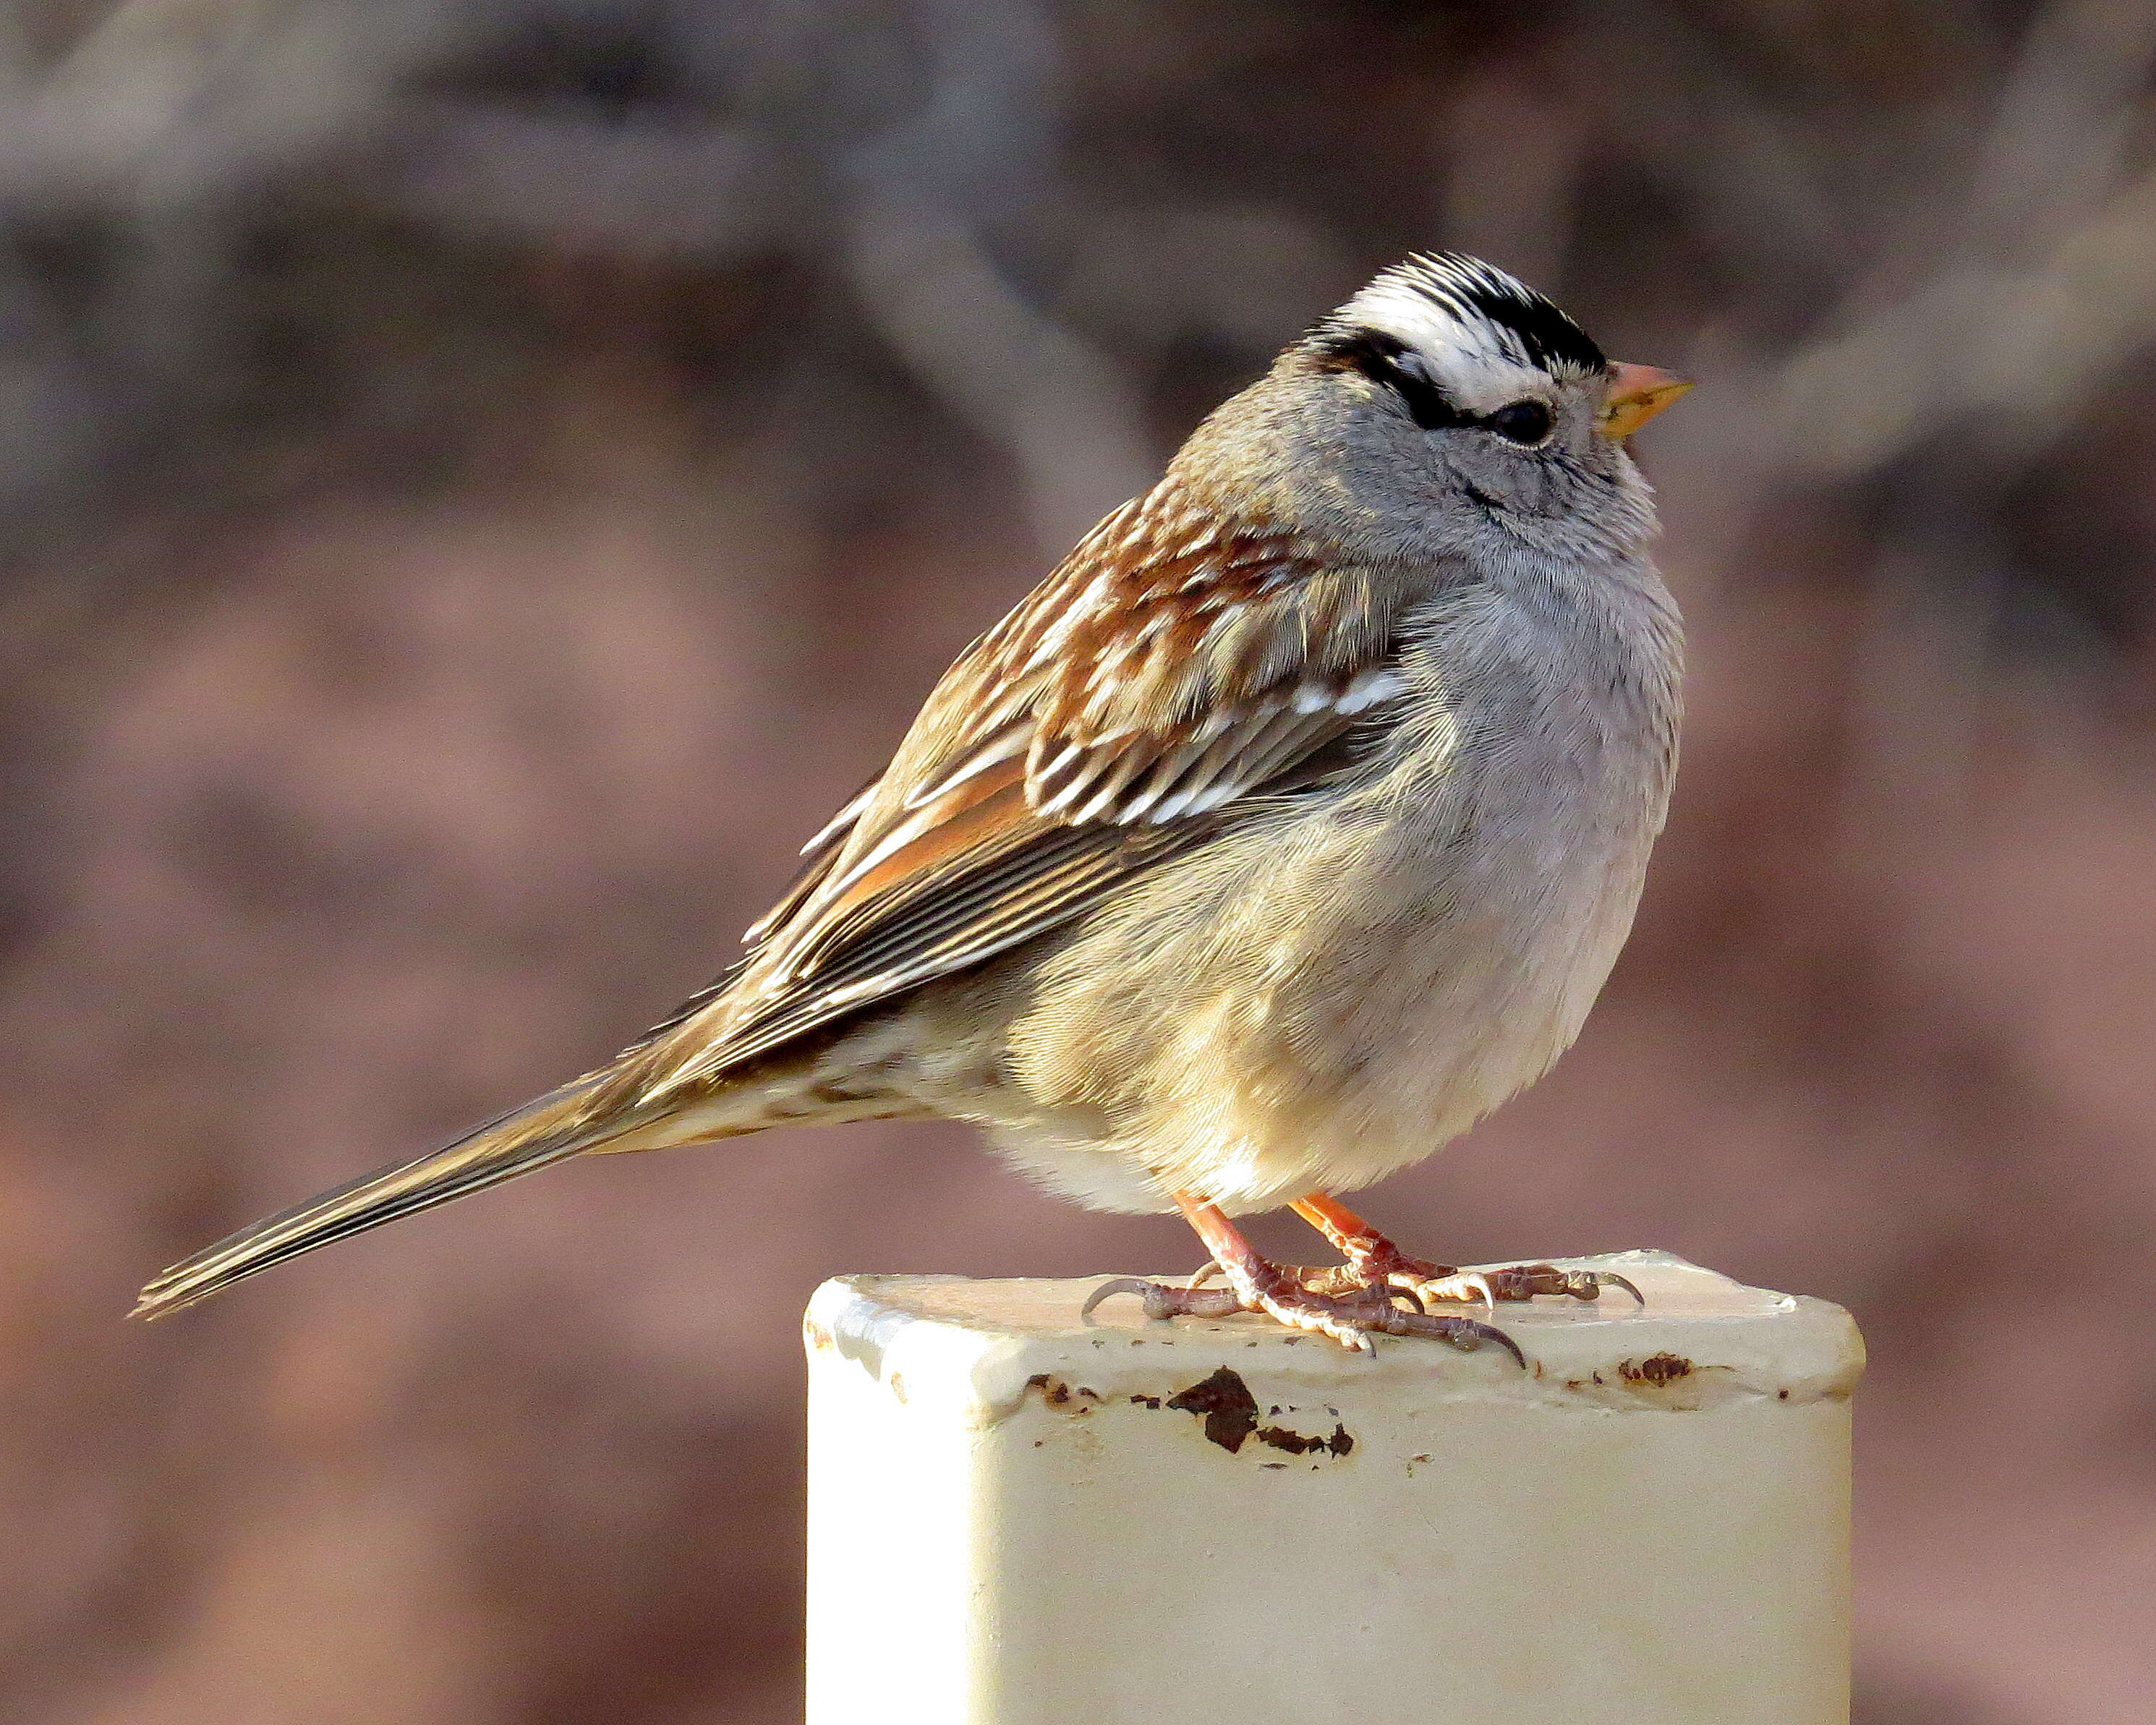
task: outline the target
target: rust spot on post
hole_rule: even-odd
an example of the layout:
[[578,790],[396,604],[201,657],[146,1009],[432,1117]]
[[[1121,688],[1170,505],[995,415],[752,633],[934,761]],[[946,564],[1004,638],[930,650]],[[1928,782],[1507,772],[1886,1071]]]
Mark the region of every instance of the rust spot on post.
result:
[[1620,1373],[1628,1383],[1645,1383],[1653,1387],[1660,1388],[1691,1373],[1695,1368],[1689,1359],[1664,1352],[1636,1363],[1628,1359],[1620,1363]]
[[1306,1436],[1278,1426],[1265,1426],[1258,1429],[1255,1435],[1260,1442],[1293,1455],[1301,1455],[1326,1449],[1328,1440],[1322,1435]]
[[1045,1405],[1081,1414],[1091,1412],[1090,1408],[1074,1404],[1081,1399],[1097,1404],[1101,1399],[1099,1392],[1084,1386],[1074,1387],[1049,1373],[1035,1373],[1027,1380],[1027,1389],[1039,1389]]
[[1257,1426],[1257,1404],[1241,1375],[1224,1365],[1210,1375],[1168,1399],[1167,1406],[1202,1419],[1205,1439],[1235,1454]]
[[[1259,1425],[1258,1404],[1242,1377],[1224,1367],[1168,1399],[1166,1406],[1202,1418],[1206,1439],[1235,1454],[1252,1435],[1265,1445],[1296,1456],[1323,1453],[1335,1457],[1348,1455],[1354,1446],[1353,1438],[1337,1418],[1332,1434],[1306,1435],[1278,1425]],[[1157,1406],[1152,1398],[1132,1398]],[[1270,1411],[1276,1416],[1281,1410],[1277,1405]]]
[[1345,1455],[1353,1450],[1355,1440],[1337,1421],[1331,1435],[1301,1434],[1279,1426],[1260,1427],[1254,1434],[1260,1442],[1291,1454],[1302,1455],[1324,1452],[1335,1456]]

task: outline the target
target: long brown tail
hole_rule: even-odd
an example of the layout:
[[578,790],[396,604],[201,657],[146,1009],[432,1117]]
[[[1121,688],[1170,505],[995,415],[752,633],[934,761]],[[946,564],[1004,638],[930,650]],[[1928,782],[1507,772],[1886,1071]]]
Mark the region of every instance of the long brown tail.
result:
[[439,1150],[373,1172],[244,1229],[167,1270],[143,1289],[131,1316],[151,1319],[164,1317],[287,1259],[591,1150],[612,1145],[650,1122],[649,1114],[606,1106],[600,1098],[605,1074],[576,1081],[487,1123]]

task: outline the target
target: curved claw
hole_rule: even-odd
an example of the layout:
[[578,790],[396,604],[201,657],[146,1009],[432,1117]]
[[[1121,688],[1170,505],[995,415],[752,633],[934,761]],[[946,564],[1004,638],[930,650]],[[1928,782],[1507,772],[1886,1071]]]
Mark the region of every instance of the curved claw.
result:
[[1392,1279],[1394,1286],[1411,1286],[1426,1297],[1444,1300],[1464,1301],[1472,1295],[1488,1309],[1493,1310],[1501,1296],[1487,1274],[1475,1271],[1455,1271],[1441,1277],[1424,1277],[1417,1281],[1409,1272],[1396,1272]]
[[1471,1320],[1462,1320],[1469,1333],[1474,1336],[1477,1343],[1493,1342],[1509,1352],[1522,1371],[1526,1372],[1528,1368],[1522,1350],[1509,1335],[1495,1327],[1481,1324]]
[[1186,1285],[1188,1289],[1194,1290],[1204,1286],[1215,1276],[1225,1273],[1217,1257],[1209,1260],[1190,1276]]
[[1383,1326],[1388,1333],[1423,1336],[1441,1340],[1466,1352],[1477,1351],[1484,1344],[1494,1343],[1509,1352],[1522,1371],[1528,1369],[1523,1353],[1516,1342],[1502,1329],[1471,1319],[1440,1316],[1421,1316],[1394,1312]]
[[1145,1317],[1156,1322],[1182,1315],[1216,1319],[1246,1310],[1245,1301],[1230,1288],[1179,1288],[1132,1276],[1111,1278],[1092,1290],[1081,1307],[1080,1317],[1084,1322],[1104,1300],[1122,1294],[1136,1295],[1142,1300]]
[[1604,1286],[1620,1287],[1631,1296],[1639,1308],[1644,1310],[1646,1303],[1641,1292],[1629,1279],[1615,1272],[1599,1271],[1571,1271],[1564,1273],[1564,1283],[1562,1291],[1583,1302],[1593,1302],[1599,1300],[1601,1290]]
[[[1088,1322],[1097,1307],[1109,1298],[1126,1294],[1139,1296],[1144,1301],[1147,1317],[1164,1318],[1170,1315],[1158,1298],[1162,1291],[1156,1284],[1144,1279],[1132,1276],[1121,1276],[1105,1281],[1092,1290],[1081,1307],[1079,1316],[1081,1322]],[[1156,1303],[1161,1304],[1164,1309],[1155,1311]]]

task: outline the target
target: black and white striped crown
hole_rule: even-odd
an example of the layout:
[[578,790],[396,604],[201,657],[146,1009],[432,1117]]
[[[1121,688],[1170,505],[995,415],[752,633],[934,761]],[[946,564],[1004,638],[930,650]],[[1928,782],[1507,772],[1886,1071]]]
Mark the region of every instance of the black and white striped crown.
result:
[[1353,298],[1314,327],[1309,338],[1322,344],[1369,327],[1404,336],[1402,321],[1420,322],[1436,312],[1457,327],[1458,345],[1550,372],[1589,373],[1607,370],[1608,360],[1594,340],[1557,305],[1512,275],[1478,259],[1453,252],[1415,255],[1380,274]]

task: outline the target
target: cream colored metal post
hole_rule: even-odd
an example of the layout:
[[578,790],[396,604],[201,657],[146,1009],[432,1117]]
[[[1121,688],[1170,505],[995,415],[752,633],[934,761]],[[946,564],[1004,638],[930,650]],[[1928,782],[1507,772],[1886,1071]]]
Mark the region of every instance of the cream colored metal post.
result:
[[1091,1282],[854,1276],[826,1282],[810,1305],[809,1725],[1154,1725],[1175,1719],[1365,1720],[1391,1725],[1591,1720],[1597,1725],[1846,1725],[1850,1396],[1863,1363],[1855,1324],[1837,1306],[1752,1289],[1661,1253],[1569,1261],[1620,1271],[1644,1291],[1645,1311],[1614,1291],[1593,1307],[1543,1301],[1499,1317],[1529,1359],[1382,1337],[1374,1359],[1252,1320],[1147,1322],[1130,1299],[1109,1302],[1086,1327],[1075,1317]]

